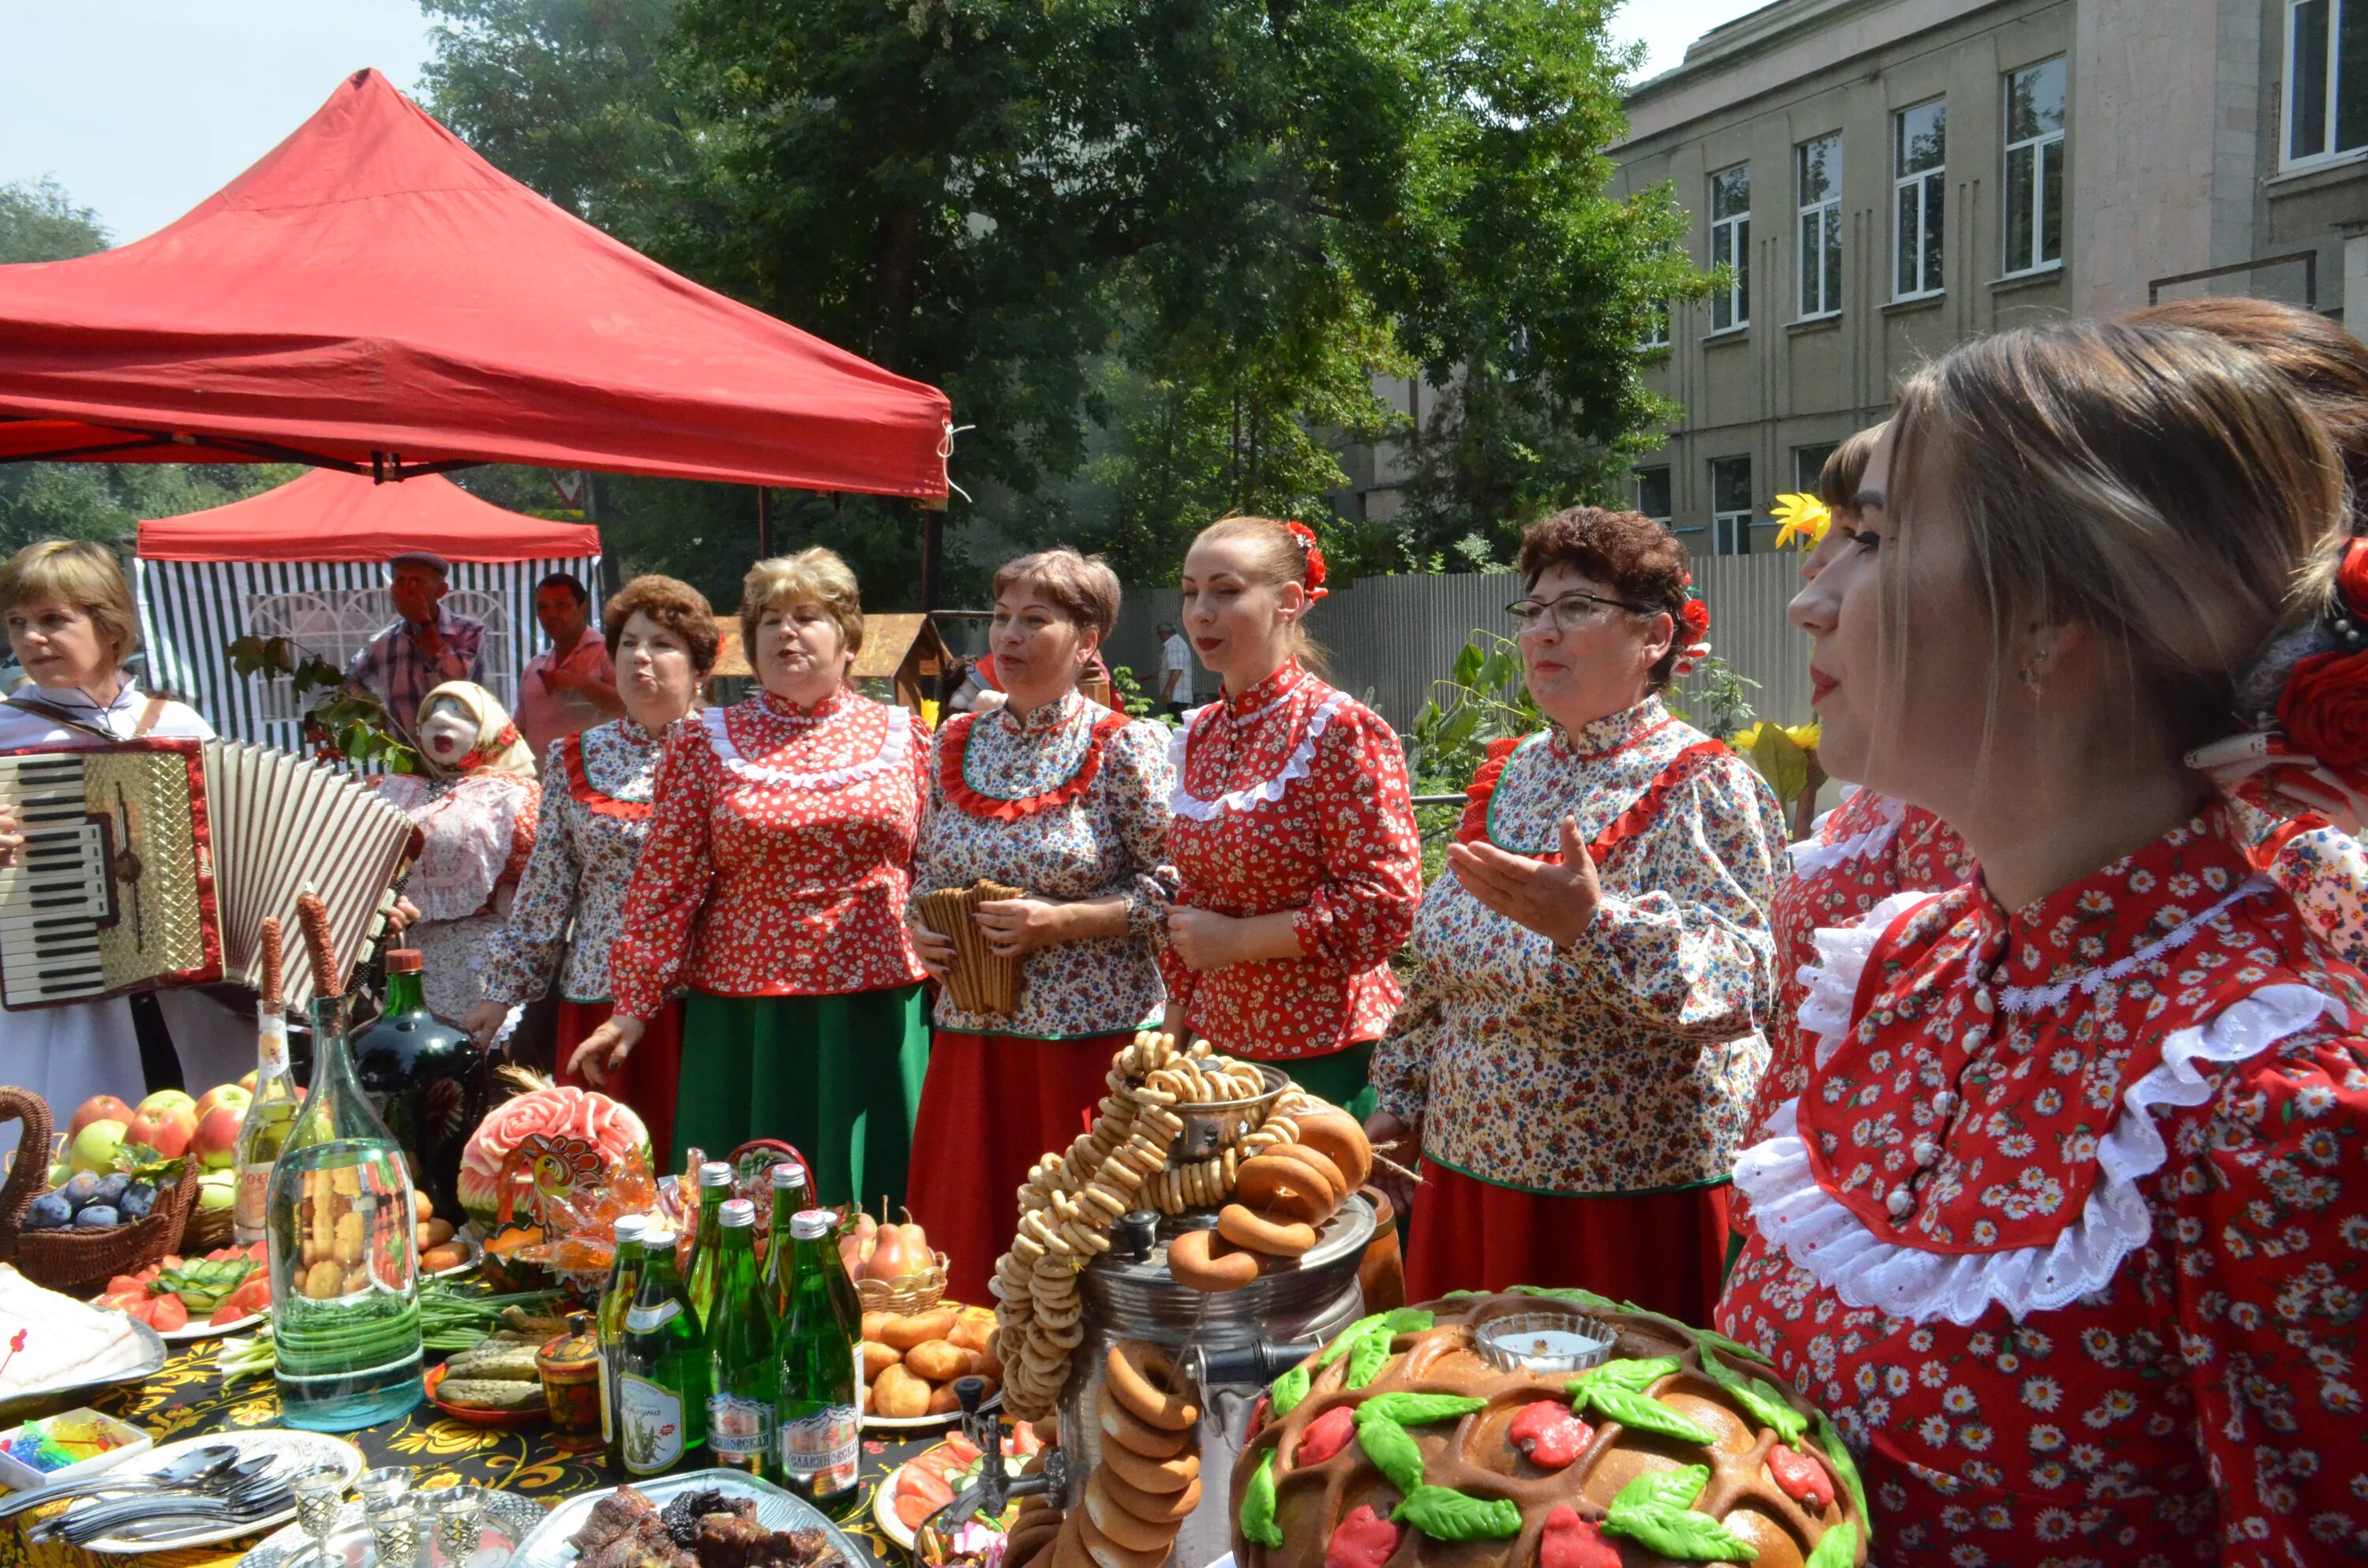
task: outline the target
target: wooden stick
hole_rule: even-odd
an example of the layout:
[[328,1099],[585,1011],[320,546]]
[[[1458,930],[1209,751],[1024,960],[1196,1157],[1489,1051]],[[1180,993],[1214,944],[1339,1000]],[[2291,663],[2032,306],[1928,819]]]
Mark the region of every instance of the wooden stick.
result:
[[276,1011],[282,1009],[284,1003],[283,976],[284,953],[281,927],[277,916],[267,916],[262,920],[260,932],[262,960],[261,1004]]
[[318,897],[307,892],[298,898],[298,915],[313,979],[315,995],[332,999],[342,994],[342,977],[337,966],[326,907]]

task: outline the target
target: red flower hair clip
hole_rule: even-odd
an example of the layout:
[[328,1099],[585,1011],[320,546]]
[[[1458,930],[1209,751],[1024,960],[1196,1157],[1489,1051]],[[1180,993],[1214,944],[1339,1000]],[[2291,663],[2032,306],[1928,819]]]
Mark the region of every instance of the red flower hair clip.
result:
[[1304,558],[1304,585],[1311,601],[1326,597],[1328,590],[1324,586],[1327,574],[1326,563],[1315,532],[1305,525],[1296,520],[1288,520],[1282,525],[1300,545]]
[[1689,597],[1684,604],[1679,618],[1690,642],[1699,642],[1707,634],[1711,622],[1711,617],[1706,606],[1701,599]]

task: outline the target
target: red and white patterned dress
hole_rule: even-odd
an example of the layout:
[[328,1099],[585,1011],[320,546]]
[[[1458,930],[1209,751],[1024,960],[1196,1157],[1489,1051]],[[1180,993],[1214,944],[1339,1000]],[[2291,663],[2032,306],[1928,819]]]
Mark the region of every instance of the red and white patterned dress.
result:
[[1180,885],[1175,903],[1238,917],[1292,912],[1301,959],[1260,960],[1195,972],[1164,947],[1160,964],[1171,1003],[1181,1006],[1191,1028],[1226,1053],[1273,1062],[1326,1055],[1383,1034],[1401,997],[1387,961],[1408,937],[1421,892],[1419,842],[1401,744],[1394,731],[1373,711],[1292,663],[1247,691],[1190,714],[1171,744],[1177,776],[1168,844]]
[[684,724],[669,741],[654,786],[655,811],[609,959],[610,990],[617,1016],[646,1019],[675,986],[723,996],[837,994],[904,984],[922,978],[904,926],[911,859],[927,785],[929,733],[915,716],[843,689],[806,710],[768,692]]
[[1764,1352],[1833,1418],[1862,1463],[1876,1523],[1876,1560],[1964,1565],[2305,1564],[2368,1552],[2368,1430],[2358,1385],[2368,1265],[2368,1045],[2356,1031],[2368,982],[2325,952],[2289,898],[2256,872],[2218,807],[2145,848],[2009,915],[1975,881],[1941,894],[1896,896],[1849,931],[1825,931],[1803,1023],[1818,1036],[1804,1094],[1777,1108],[1769,1137],[1737,1162],[1757,1224],[1717,1314],[1723,1330]]

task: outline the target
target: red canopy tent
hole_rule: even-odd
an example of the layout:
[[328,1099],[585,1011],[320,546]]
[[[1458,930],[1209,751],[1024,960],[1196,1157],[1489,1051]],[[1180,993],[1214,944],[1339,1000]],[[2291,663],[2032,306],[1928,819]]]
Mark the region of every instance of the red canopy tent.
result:
[[941,392],[901,377],[671,273],[501,174],[372,71],[349,77],[310,120],[229,186],[165,231],[116,250],[69,261],[0,267],[0,460],[294,460],[388,477],[492,461],[901,496],[942,506],[951,403]]
[[553,521],[516,513],[480,499],[449,481],[433,475],[388,485],[336,472],[317,471],[258,494],[214,508],[139,523],[137,556],[148,562],[384,562],[402,551],[427,550],[451,562],[500,562],[556,558],[597,558],[602,551],[598,528],[590,524]]

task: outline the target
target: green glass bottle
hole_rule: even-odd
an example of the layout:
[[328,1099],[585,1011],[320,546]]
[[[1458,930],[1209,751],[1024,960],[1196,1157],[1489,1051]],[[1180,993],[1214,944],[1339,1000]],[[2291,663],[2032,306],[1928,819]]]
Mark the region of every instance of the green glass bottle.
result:
[[783,1161],[771,1168],[772,1210],[764,1267],[764,1285],[767,1298],[776,1321],[787,1314],[792,1246],[791,1232],[793,1216],[811,1205],[810,1189],[801,1166]]
[[687,1271],[688,1297],[702,1334],[717,1293],[720,1263],[720,1207],[731,1196],[732,1169],[726,1163],[714,1161],[702,1163],[698,1171],[700,1208]]
[[749,1199],[731,1199],[722,1204],[720,1282],[706,1336],[710,1381],[706,1429],[713,1464],[762,1474],[771,1462],[779,1381],[774,1315],[759,1276],[755,1253],[755,1207]]
[[859,1498],[860,1421],[855,1338],[832,1290],[831,1275],[843,1273],[836,1248],[837,1216],[827,1210],[808,1210],[792,1217],[790,1310],[777,1328],[780,1366],[778,1438],[781,1483],[834,1517],[843,1517]]
[[643,1236],[650,1221],[645,1216],[629,1214],[614,1222],[615,1256],[609,1280],[598,1303],[598,1326],[602,1437],[609,1466],[621,1470],[623,1461],[615,1416],[617,1352],[625,1336],[625,1324],[643,1271]]
[[690,1458],[703,1447],[708,1365],[704,1345],[674,1261],[675,1236],[660,1222],[643,1232],[643,1274],[628,1314],[617,1360],[617,1427],[625,1474],[636,1478],[655,1476],[677,1468],[695,1468]]

